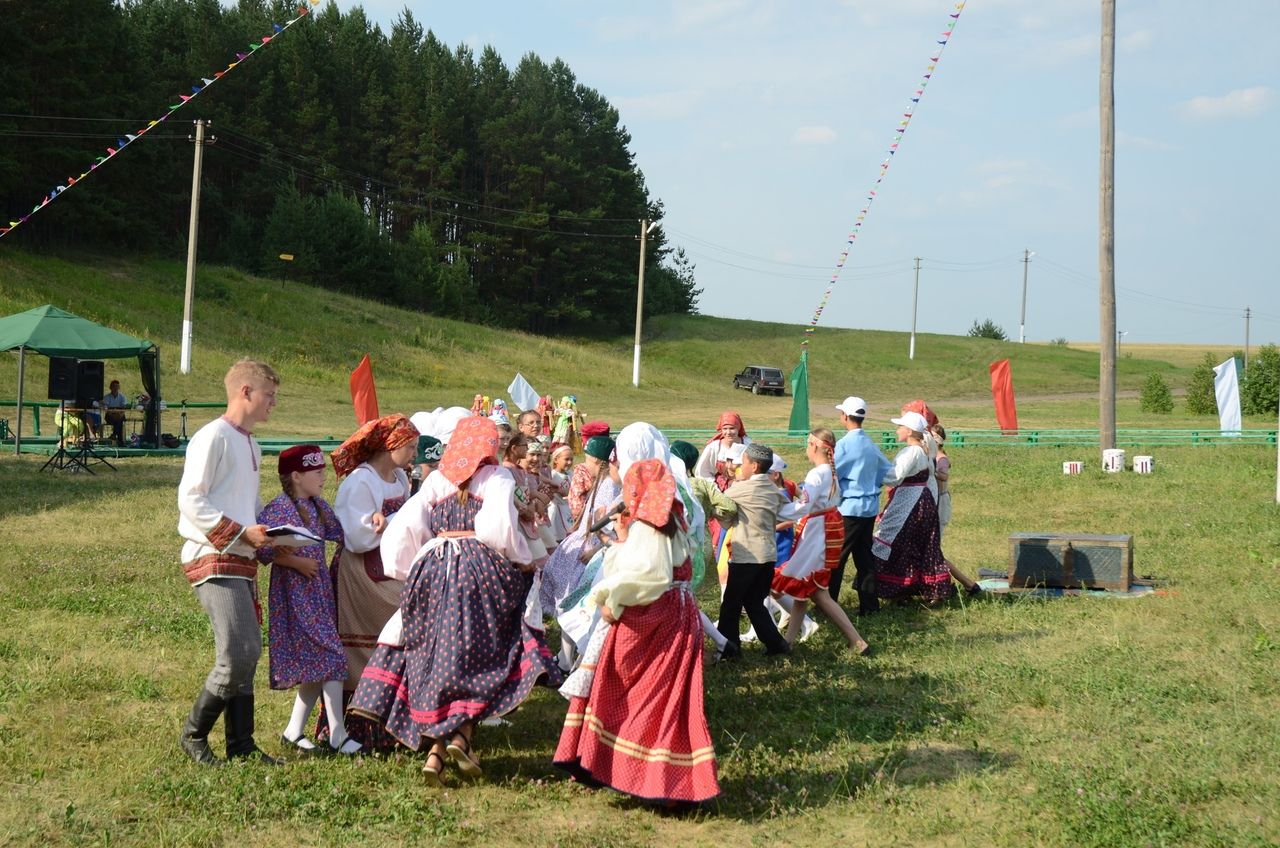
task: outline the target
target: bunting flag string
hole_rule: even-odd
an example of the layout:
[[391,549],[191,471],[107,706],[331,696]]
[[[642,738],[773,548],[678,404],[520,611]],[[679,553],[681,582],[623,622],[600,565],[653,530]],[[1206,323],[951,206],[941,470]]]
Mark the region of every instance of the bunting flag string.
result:
[[810,339],[826,307],[855,242],[860,235],[863,225],[878,194],[878,190],[898,150],[916,109],[933,75],[967,1],[961,0],[954,5],[955,11],[949,15],[949,20],[940,36],[925,68],[925,72],[909,100],[909,104],[899,120],[872,187],[868,191],[863,204],[848,235],[845,245],[838,257],[833,273],[805,332],[802,350],[806,350]]
[[247,46],[247,52],[235,52],[235,59],[224,70],[213,73],[212,78],[202,77],[199,84],[191,86],[191,94],[181,93],[177,95],[178,102],[169,105],[167,111],[158,118],[150,121],[134,133],[127,133],[122,136],[78,176],[68,176],[65,185],[59,184],[54,186],[45,197],[26,214],[0,227],[0,238],[4,237],[59,197],[70,188],[82,181],[99,167],[166,120],[173,114],[254,54],[258,50],[282,35],[288,28],[311,13],[311,6],[317,6],[321,0],[300,0],[296,16],[283,24],[272,24],[272,32]]

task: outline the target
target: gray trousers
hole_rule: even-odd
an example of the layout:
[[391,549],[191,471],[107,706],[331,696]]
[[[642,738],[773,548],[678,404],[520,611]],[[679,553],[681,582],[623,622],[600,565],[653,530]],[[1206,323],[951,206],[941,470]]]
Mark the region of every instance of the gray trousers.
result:
[[249,580],[236,578],[211,578],[194,588],[196,595],[209,617],[215,638],[215,663],[205,682],[205,688],[213,694],[225,699],[253,693],[253,682],[262,649],[262,636],[253,601],[253,585]]

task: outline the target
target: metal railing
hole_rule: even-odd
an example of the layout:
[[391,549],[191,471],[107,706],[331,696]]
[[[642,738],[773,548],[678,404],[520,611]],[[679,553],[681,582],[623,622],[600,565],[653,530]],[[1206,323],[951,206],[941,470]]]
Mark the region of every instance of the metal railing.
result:
[[[947,447],[1098,447],[1100,443],[1099,431],[1095,429],[1021,429],[1015,433],[1006,433],[998,429],[956,429],[948,429]],[[1278,432],[1274,429],[1248,429],[1233,433],[1224,433],[1217,429],[1116,429],[1116,447],[1198,446],[1217,445],[1276,445]],[[803,447],[808,435],[784,430],[766,430],[752,429],[748,435],[754,440],[770,446],[787,447]],[[716,434],[712,429],[663,429],[670,440],[682,439],[701,447]],[[897,444],[896,431],[867,429],[867,434],[885,450],[892,448]]]

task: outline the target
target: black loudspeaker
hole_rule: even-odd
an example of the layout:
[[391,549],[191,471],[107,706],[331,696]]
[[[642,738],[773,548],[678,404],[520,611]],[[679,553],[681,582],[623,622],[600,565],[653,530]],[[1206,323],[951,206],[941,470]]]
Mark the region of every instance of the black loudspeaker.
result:
[[80,407],[85,408],[91,407],[94,401],[101,401],[104,395],[104,363],[100,361],[78,361],[77,366],[76,379],[77,383],[76,392],[76,399]]
[[77,360],[69,357],[50,357],[49,364],[48,398],[54,400],[75,401],[77,388]]

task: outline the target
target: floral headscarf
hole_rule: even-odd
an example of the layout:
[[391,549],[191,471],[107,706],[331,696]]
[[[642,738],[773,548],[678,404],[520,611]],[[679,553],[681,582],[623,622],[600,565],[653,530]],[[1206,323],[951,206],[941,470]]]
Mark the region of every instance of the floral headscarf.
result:
[[410,443],[415,443],[420,433],[407,417],[398,413],[368,421],[329,455],[338,478],[345,477],[380,451],[390,451]]
[[631,465],[623,480],[623,499],[627,512],[620,518],[623,527],[638,519],[656,527],[664,527],[673,512],[678,518],[683,516],[683,506],[677,498],[676,480],[668,466],[658,459],[644,459]]
[[472,416],[464,419],[458,423],[437,468],[452,484],[461,487],[482,465],[497,464],[498,432],[495,422],[487,418]]

